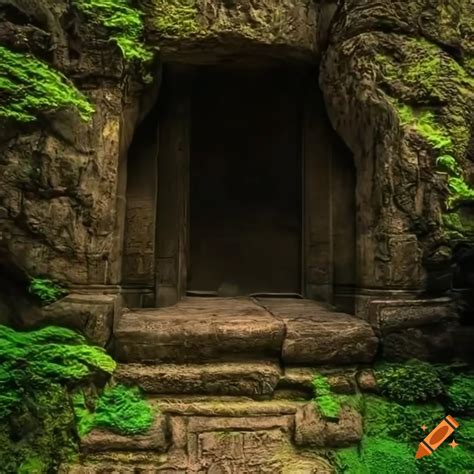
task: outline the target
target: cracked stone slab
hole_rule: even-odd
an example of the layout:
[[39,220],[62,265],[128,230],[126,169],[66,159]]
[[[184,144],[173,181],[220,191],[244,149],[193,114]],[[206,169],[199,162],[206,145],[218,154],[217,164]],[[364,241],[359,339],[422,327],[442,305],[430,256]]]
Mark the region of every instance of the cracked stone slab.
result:
[[176,305],[164,308],[128,312],[123,315],[115,331],[115,347],[117,360],[124,362],[142,362],[179,363],[200,362],[239,357],[256,358],[278,358],[284,335],[284,324],[248,298],[186,298]]
[[132,363],[119,365],[114,375],[115,379],[121,382],[138,385],[147,393],[158,394],[198,394],[255,396],[272,394],[281,376],[281,370],[278,363],[264,362],[231,362],[200,364],[170,364],[148,365]]
[[284,323],[286,328],[286,334],[282,351],[282,358],[285,363],[292,364],[345,364],[368,363],[374,359],[378,346],[378,340],[369,324],[365,321],[343,313],[336,313],[326,306],[315,301],[309,300],[271,298],[259,298],[257,302]]

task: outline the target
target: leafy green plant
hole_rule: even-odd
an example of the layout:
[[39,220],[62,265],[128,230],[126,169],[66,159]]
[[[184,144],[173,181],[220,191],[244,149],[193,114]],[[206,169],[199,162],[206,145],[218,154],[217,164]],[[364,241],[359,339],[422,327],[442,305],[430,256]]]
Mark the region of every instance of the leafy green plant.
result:
[[403,402],[411,402],[424,401],[437,396],[443,392],[443,385],[435,368],[425,362],[413,360],[403,364],[383,364],[376,368],[375,373],[378,386],[382,394],[392,400]]
[[316,374],[313,379],[312,382],[314,393],[314,401],[323,417],[330,419],[338,419],[341,407],[339,402],[332,392],[327,379],[324,375]]
[[45,305],[54,303],[55,302],[63,297],[68,294],[67,290],[51,280],[47,279],[37,278],[33,278],[30,283],[29,292],[39,298],[40,301]]
[[147,432],[152,425],[154,416],[152,407],[144,400],[140,390],[136,387],[130,387],[123,385],[116,385],[111,387],[106,388],[97,401],[94,419],[94,425],[100,427],[126,435],[134,435]]
[[419,404],[402,404],[384,399],[384,398],[376,396],[365,396],[364,431],[368,436],[388,437],[405,442],[415,442],[423,436],[422,426],[425,425],[433,428],[444,416],[444,409],[440,404],[435,402]]
[[449,398],[448,408],[452,413],[470,414],[474,414],[474,375],[467,375],[461,374],[454,377],[447,390],[448,400]]
[[74,0],[74,2],[80,10],[84,12],[93,23],[106,27],[110,32],[110,39],[116,43],[127,61],[137,61],[140,63],[149,63],[153,58],[153,54],[151,50],[145,46],[142,40],[144,34],[143,13],[132,6],[128,0]]
[[84,120],[89,120],[94,112],[94,108],[82,93],[81,94],[66,77],[54,70],[46,63],[30,55],[14,52],[3,46],[0,46],[0,118],[11,119],[22,122],[29,122],[35,120],[38,113],[46,111],[68,108],[72,108],[78,111],[80,116]]
[[419,474],[431,474],[454,473],[464,474],[465,473],[472,473],[474,469],[474,455],[472,450],[462,445],[460,445],[453,449],[449,446],[444,445],[431,455],[420,459],[416,461]]

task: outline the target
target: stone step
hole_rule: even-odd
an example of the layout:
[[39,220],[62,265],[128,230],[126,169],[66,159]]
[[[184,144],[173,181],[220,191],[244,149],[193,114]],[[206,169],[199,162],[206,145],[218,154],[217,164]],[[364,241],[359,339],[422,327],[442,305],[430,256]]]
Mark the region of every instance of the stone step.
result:
[[129,312],[123,315],[115,331],[115,344],[116,358],[123,362],[144,362],[181,363],[232,359],[246,357],[256,359],[272,358],[276,360],[280,353],[284,335],[284,325],[265,310],[248,299],[238,298],[186,298],[175,306],[164,308]]
[[345,314],[335,312],[326,306],[311,300],[280,298],[186,298],[173,307],[126,312],[121,318],[114,333],[115,354],[118,361],[133,363],[162,363],[179,364],[218,361],[265,360],[281,361],[285,364],[318,365],[326,364],[338,365],[368,363],[374,359],[378,346],[378,340],[367,322]]
[[280,379],[282,373],[278,363],[264,362],[221,362],[202,364],[170,364],[148,365],[134,363],[128,364],[119,364],[114,376],[116,380],[123,383],[136,385],[142,388],[146,393],[161,394],[232,395],[254,396],[271,395]]

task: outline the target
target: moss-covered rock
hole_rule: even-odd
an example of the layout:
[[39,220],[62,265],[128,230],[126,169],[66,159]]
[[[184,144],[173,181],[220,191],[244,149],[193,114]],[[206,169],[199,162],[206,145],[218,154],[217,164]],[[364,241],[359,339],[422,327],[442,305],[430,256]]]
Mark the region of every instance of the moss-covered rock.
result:
[[128,61],[135,61],[146,63],[152,60],[153,54],[151,50],[146,46],[143,38],[144,34],[143,16],[143,12],[132,6],[130,0],[73,0],[78,9],[85,13],[89,21],[106,28],[110,31],[110,39],[115,42],[120,49],[124,58]]
[[70,390],[83,384],[89,384],[94,380],[105,380],[114,371],[115,362],[100,348],[88,345],[84,337],[72,331],[63,328],[49,327],[36,331],[28,332],[19,332],[0,325],[0,458],[5,472],[31,473],[36,472],[54,472],[60,464],[73,456],[77,450],[78,435],[70,397]]
[[155,414],[151,406],[144,398],[139,388],[119,384],[107,387],[99,396],[92,400],[86,396],[83,391],[76,392],[73,396],[73,402],[80,435],[84,436],[94,428],[102,428],[123,435],[134,435],[146,433],[152,425]]
[[3,46],[0,46],[0,119],[9,119],[24,122],[34,121],[38,113],[60,109],[67,108],[76,109],[83,120],[89,120],[94,112],[94,108],[83,94],[79,92],[65,76],[54,70],[46,63],[30,55],[14,52]]

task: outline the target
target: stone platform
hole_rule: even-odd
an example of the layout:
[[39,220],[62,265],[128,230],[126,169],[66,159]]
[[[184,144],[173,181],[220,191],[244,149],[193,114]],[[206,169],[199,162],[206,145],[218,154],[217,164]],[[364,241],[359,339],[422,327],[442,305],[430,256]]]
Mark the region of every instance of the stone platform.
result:
[[342,447],[352,445],[360,441],[362,434],[362,418],[352,407],[344,407],[338,421],[326,421],[322,419],[312,402],[285,400],[256,401],[243,397],[190,397],[177,398],[152,398],[151,402],[156,412],[155,423],[148,434],[134,437],[124,437],[102,430],[95,430],[83,439],[81,460],[76,464],[63,467],[60,472],[64,474],[181,473],[207,473],[211,474],[224,473],[234,474],[253,473],[321,474],[335,472],[322,453],[325,448]]
[[175,306],[157,309],[129,311],[123,314],[115,332],[115,355],[120,362],[170,363],[174,364],[207,362],[211,361],[272,360],[288,364],[305,365],[370,363],[376,354],[378,341],[370,325],[366,322],[349,315],[335,312],[323,304],[310,300],[278,298],[195,298],[185,298]]

